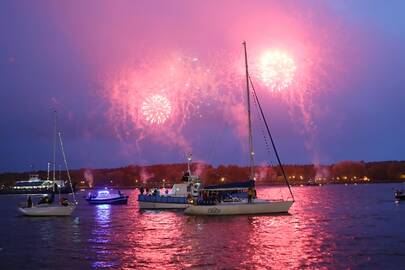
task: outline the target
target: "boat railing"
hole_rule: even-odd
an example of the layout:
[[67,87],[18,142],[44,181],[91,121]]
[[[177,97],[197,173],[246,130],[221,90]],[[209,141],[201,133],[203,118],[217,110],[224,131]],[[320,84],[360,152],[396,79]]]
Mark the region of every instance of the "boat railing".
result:
[[167,196],[153,195],[149,195],[139,194],[138,197],[138,201],[147,202],[167,203],[187,203],[187,198],[183,197],[175,197]]

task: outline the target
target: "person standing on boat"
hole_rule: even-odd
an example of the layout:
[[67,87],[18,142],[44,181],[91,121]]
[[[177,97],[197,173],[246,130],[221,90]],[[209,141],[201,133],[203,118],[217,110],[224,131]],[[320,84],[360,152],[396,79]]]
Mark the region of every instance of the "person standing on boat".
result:
[[248,203],[252,203],[252,199],[254,195],[254,193],[251,187],[250,189],[249,187],[248,192]]
[[31,208],[33,203],[32,202],[31,196],[28,196],[27,203],[27,207],[30,208]]
[[183,182],[187,182],[190,175],[188,171],[185,171],[183,175],[182,180]]
[[144,187],[142,186],[140,186],[139,191],[140,189],[140,194],[143,195],[144,191]]

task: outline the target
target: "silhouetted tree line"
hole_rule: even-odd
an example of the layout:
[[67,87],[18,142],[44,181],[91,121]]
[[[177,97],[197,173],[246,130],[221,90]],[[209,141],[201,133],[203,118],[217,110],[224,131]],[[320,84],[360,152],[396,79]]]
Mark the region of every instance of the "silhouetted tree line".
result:
[[[377,182],[388,182],[405,181],[405,161],[392,161],[374,162],[352,161],[343,161],[338,163],[329,165],[285,165],[284,168],[289,181],[293,184],[304,184],[310,181],[322,183]],[[125,167],[106,169],[85,169],[73,170],[70,172],[73,180],[78,186],[115,186],[128,187],[144,185],[145,186],[171,186],[173,183],[180,182],[183,174],[187,169],[187,164],[161,164],[157,165],[144,166],[130,165]],[[191,167],[193,174],[197,174],[205,184],[213,184],[234,182],[248,180],[249,168],[236,165],[221,165],[217,167],[204,163],[193,163]],[[276,166],[257,166],[255,178],[258,184],[281,184],[284,180],[280,168]],[[26,180],[31,173],[39,174],[42,179],[46,179],[47,175],[47,171],[37,171],[35,172],[13,173],[4,173],[0,174],[0,185],[8,186],[13,184],[18,180]],[[62,173],[62,179],[67,179],[66,174]]]

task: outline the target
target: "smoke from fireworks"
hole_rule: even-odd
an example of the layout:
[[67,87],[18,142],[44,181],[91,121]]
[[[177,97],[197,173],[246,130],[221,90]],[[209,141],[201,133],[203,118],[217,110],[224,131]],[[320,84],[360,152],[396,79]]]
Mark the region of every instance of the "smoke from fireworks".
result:
[[[211,7],[203,2],[175,4],[180,13],[166,14],[164,8],[151,16],[145,9],[145,3],[137,1],[115,5],[86,5],[78,11],[73,7],[66,8],[52,7],[58,25],[82,51],[84,61],[98,64],[92,66],[104,77],[107,73],[108,78],[103,78],[103,96],[107,102],[106,113],[114,134],[125,144],[124,148],[133,156],[135,151],[127,146],[138,146],[144,141],[146,147],[155,142],[162,143],[178,148],[183,154],[190,145],[190,137],[183,136],[187,123],[193,124],[192,132],[202,130],[213,122],[203,123],[189,120],[211,114],[212,120],[226,122],[241,137],[246,136],[246,124],[243,99],[243,76],[235,68],[243,69],[242,57],[231,55],[236,50],[241,51],[240,39],[247,39],[251,74],[257,84],[258,91],[264,89],[262,97],[265,105],[282,101],[288,104],[291,118],[298,126],[297,131],[312,134],[309,144],[313,150],[315,142],[317,111],[325,112],[313,99],[319,95],[322,89],[332,89],[330,84],[325,87],[318,82],[331,75],[338,64],[347,71],[350,63],[342,63],[353,48],[362,48],[354,45],[353,28],[345,28],[345,24],[326,3],[320,1],[308,8],[307,4],[292,5],[287,1],[265,1],[259,3],[231,5],[225,1]],[[152,95],[162,95],[170,101],[170,114],[161,125],[146,120],[142,108],[143,102]],[[95,9],[100,10],[99,17],[89,21],[87,14]],[[273,50],[260,54],[270,48],[280,48],[277,53]],[[163,22],[156,26],[156,17]],[[275,106],[266,106],[267,113]],[[123,16],[111,16],[110,11]],[[256,64],[258,73],[253,73]],[[339,57],[342,51],[346,57]],[[108,16],[112,21],[105,21]],[[214,19],[207,21],[207,16]],[[283,116],[277,115],[277,120]]]

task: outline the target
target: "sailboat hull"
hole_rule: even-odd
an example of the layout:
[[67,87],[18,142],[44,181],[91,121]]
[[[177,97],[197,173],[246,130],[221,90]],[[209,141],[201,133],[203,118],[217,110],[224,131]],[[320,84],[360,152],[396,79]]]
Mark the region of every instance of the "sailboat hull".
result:
[[243,215],[266,214],[287,213],[294,201],[276,201],[256,200],[252,203],[243,202],[229,203],[223,203],[215,205],[191,205],[184,210],[185,214],[190,215],[206,215],[210,216],[219,215]]
[[21,213],[26,216],[70,216],[76,207],[74,205],[70,205],[68,206],[40,206],[26,207],[22,207],[18,208]]

